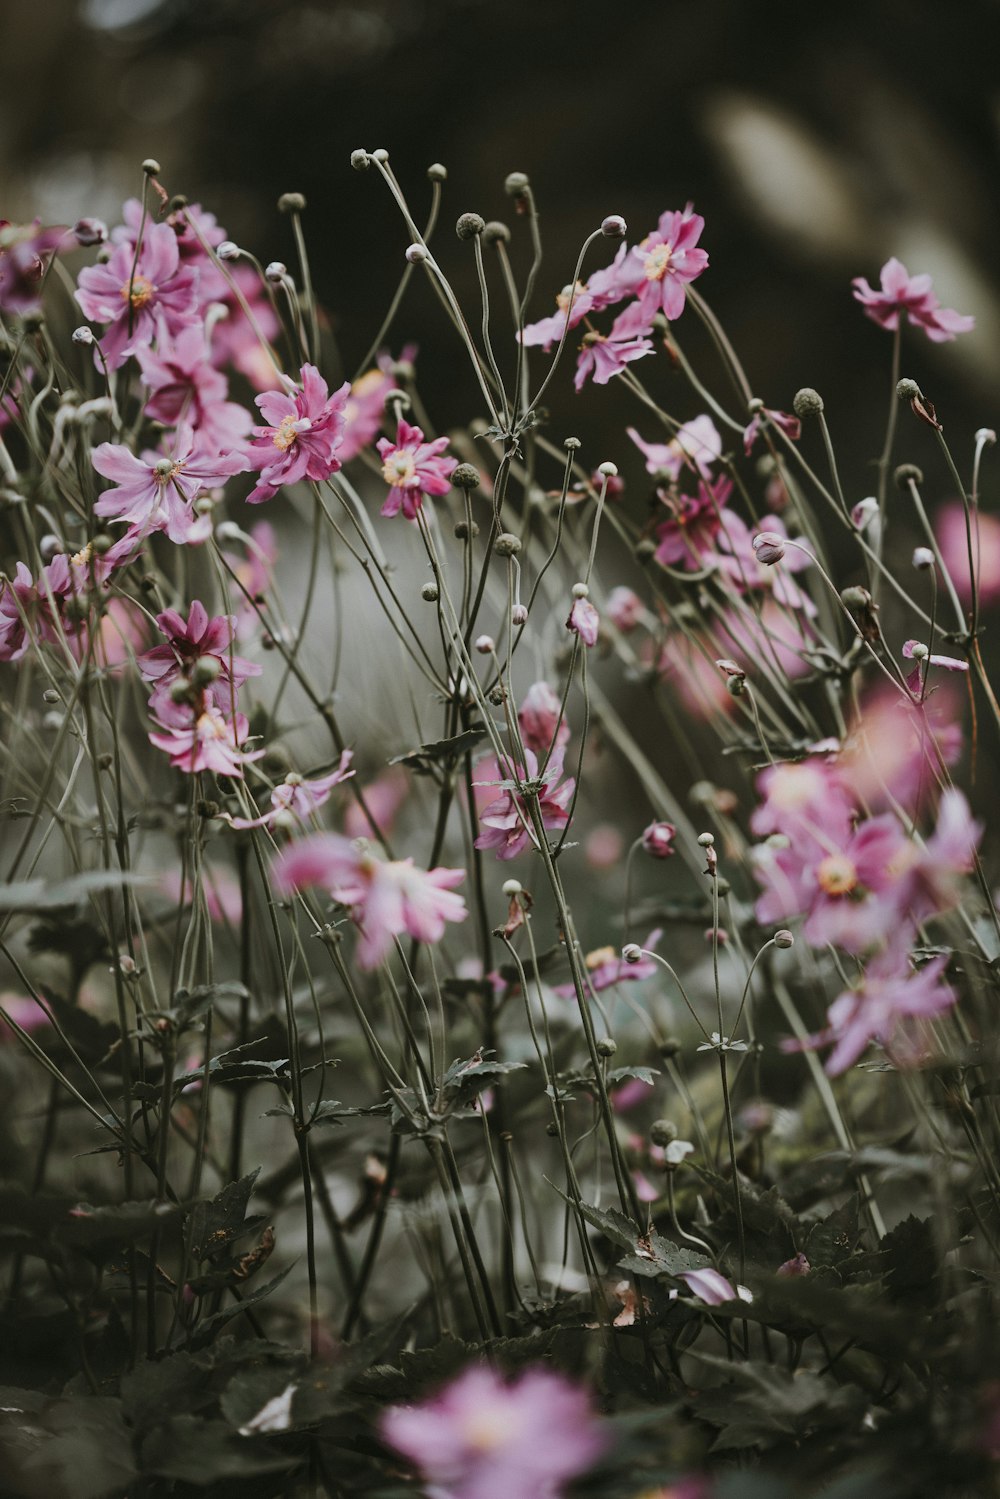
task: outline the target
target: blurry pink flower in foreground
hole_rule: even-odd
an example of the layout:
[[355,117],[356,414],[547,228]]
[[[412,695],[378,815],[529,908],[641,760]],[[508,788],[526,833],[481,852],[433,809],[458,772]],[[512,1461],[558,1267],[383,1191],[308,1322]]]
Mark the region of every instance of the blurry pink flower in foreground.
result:
[[641,834],[642,849],[653,858],[666,859],[675,853],[674,840],[677,831],[673,824],[663,820],[650,823]]
[[452,889],[465,878],[465,870],[440,868],[425,872],[415,867],[411,859],[388,862],[340,835],[329,833],[302,838],[277,857],[272,868],[273,883],[283,894],[316,885],[326,889],[334,900],[350,909],[363,934],[356,953],[360,967],[372,970],[390,953],[394,939],[405,932],[420,942],[436,942],[443,936],[446,923],[464,920],[467,913],[463,898]]
[[764,427],[764,418],[768,419],[772,424],[780,429],[791,441],[797,441],[801,434],[801,422],[797,417],[774,409],[763,408],[752,417],[743,434],[744,452],[748,457]]
[[419,1467],[428,1493],[436,1499],[558,1499],[567,1483],[592,1465],[608,1443],[592,1411],[587,1392],[548,1370],[529,1370],[508,1383],[492,1370],[472,1366],[434,1397],[418,1406],[393,1406],[383,1413],[380,1430],[384,1441]]
[[546,681],[541,680],[534,683],[525,695],[518,713],[518,723],[525,747],[544,756],[554,742],[556,749],[563,747],[570,737],[570,726],[564,717],[560,717],[561,707],[560,698]]
[[[391,832],[396,816],[410,794],[410,777],[400,766],[389,768],[364,788],[365,803],[378,827],[384,835]],[[344,828],[349,838],[371,837],[372,829],[366,816],[357,800],[351,800],[345,812]]]
[[356,457],[374,438],[382,425],[385,409],[385,396],[397,386],[392,376],[380,368],[372,368],[352,382],[344,407],[344,433],[339,453],[341,463],[345,463]]
[[745,1287],[741,1286],[735,1288],[721,1273],[710,1267],[700,1269],[681,1271],[676,1277],[684,1282],[689,1292],[710,1306],[717,1306],[739,1299],[752,1302],[752,1295]]
[[[630,963],[623,958],[619,949],[609,946],[586,953],[585,960],[589,985],[595,994],[623,982],[641,981],[655,976],[658,966],[652,957],[641,956],[637,961]],[[654,950],[662,934],[662,929],[657,928],[650,932],[642,946],[647,951]],[[554,992],[564,998],[572,998],[575,994],[575,986],[571,983],[555,986]]]
[[720,459],[722,448],[721,437],[711,417],[705,414],[683,424],[672,439],[665,443],[646,442],[635,428],[627,428],[627,434],[645,456],[647,472],[654,476],[665,470],[675,482],[685,468],[693,469],[703,479],[710,478],[712,465]]
[[[940,508],[935,517],[934,528],[944,562],[962,602],[970,604],[972,596],[970,577],[968,542],[964,509],[960,501],[955,501]],[[978,507],[972,511],[972,554],[976,570],[978,597],[981,604],[990,605],[1000,600],[1000,519],[991,514],[982,512]]]
[[[205,865],[202,870],[201,883],[207,911],[212,921],[219,923],[228,922],[235,927],[242,921],[242,895],[239,881],[227,867],[215,865]],[[191,905],[193,898],[193,886],[189,875],[183,880],[180,866],[161,874],[156,886],[162,894],[175,904],[183,906]]]
[[338,452],[344,425],[344,408],[351,388],[346,382],[331,396],[326,382],[314,366],[307,364],[301,368],[301,387],[290,393],[269,390],[256,398],[256,403],[267,425],[254,428],[254,440],[246,451],[249,466],[259,472],[258,483],[247,498],[248,503],[261,503],[274,497],[282,487],[306,478],[318,483],[328,478],[341,467]]
[[873,289],[865,277],[855,277],[852,282],[854,296],[863,305],[868,316],[886,330],[897,330],[901,313],[905,314],[911,322],[922,328],[933,342],[951,341],[958,333],[969,331],[975,326],[973,317],[942,308],[932,289],[930,274],[921,274],[911,277],[902,263],[893,256],[882,266],[879,289]]
[[[0,1007],[21,1029],[30,1033],[48,1024],[48,1018],[41,1005],[29,996],[25,996],[10,992],[0,993]],[[0,1045],[15,1041],[15,1031],[0,1018]]]
[[600,626],[600,617],[597,610],[587,597],[579,597],[574,600],[566,625],[568,629],[577,635],[586,647],[591,647],[597,643]]
[[445,495],[450,487],[450,477],[458,463],[456,459],[442,456],[448,445],[448,438],[442,437],[426,443],[422,429],[399,419],[395,443],[384,437],[375,444],[382,460],[382,477],[390,487],[390,492],[381,509],[381,514],[388,517],[395,516],[401,510],[407,519],[414,520],[424,497]]

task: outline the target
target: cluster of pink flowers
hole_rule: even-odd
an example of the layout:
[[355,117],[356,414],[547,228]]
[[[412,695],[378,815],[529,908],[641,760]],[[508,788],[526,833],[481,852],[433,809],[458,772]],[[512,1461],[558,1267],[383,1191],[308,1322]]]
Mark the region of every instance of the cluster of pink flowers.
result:
[[[483,830],[474,844],[479,849],[496,849],[498,860],[512,860],[529,847],[538,846],[530,813],[514,782],[536,781],[541,819],[544,829],[560,832],[567,827],[576,783],[573,778],[562,780],[569,727],[561,715],[561,703],[549,684],[540,680],[528,691],[517,717],[524,750],[523,760],[516,752],[505,758],[502,766],[491,756],[476,766],[476,785],[485,793],[501,785],[501,794],[480,804],[479,817]],[[544,766],[541,777],[539,755]]]
[[353,841],[335,833],[316,834],[297,840],[277,858],[271,873],[277,890],[288,893],[319,885],[337,902],[349,909],[362,934],[355,954],[362,969],[374,969],[387,957],[396,938],[405,933],[422,942],[438,942],[444,934],[446,923],[463,920],[467,913],[464,900],[453,888],[465,879],[465,870],[439,867],[426,872],[416,867],[411,859],[389,861],[379,858],[361,840]]
[[134,539],[126,536],[114,544],[98,550],[91,541],[74,554],[59,552],[41,569],[36,581],[23,562],[18,562],[12,579],[0,582],[0,661],[18,661],[26,654],[33,640],[58,645],[63,641],[78,660],[86,653],[91,637],[94,609],[99,603],[103,614],[100,655],[104,661],[121,658],[122,650],[115,649],[106,629],[109,621],[122,640],[129,635],[126,608],[119,600],[107,600],[108,587],[113,574],[132,560],[138,551]]
[[234,616],[210,617],[201,602],[193,602],[186,621],[175,609],[162,612],[156,622],[166,641],[142,654],[138,663],[144,680],[154,685],[148,708],[158,728],[149,735],[150,741],[169,756],[171,766],[190,774],[206,771],[242,779],[244,765],[263,756],[264,750],[249,751],[244,747],[249,730],[248,719],[238,709],[238,689],[249,677],[259,675],[261,667],[232,653],[235,628]]
[[[623,242],[612,264],[592,274],[587,283],[565,288],[557,298],[557,313],[523,329],[523,343],[548,349],[570,329],[587,320],[578,360],[575,384],[579,392],[589,375],[596,384],[606,384],[629,364],[653,352],[652,334],[654,318],[661,313],[669,322],[678,318],[684,310],[687,288],[708,266],[708,254],[697,245],[705,223],[689,203],[684,210],[663,213],[656,229],[631,249]],[[628,305],[617,317],[607,335],[592,326],[590,316],[628,299]]]
[[[818,753],[803,761],[775,765],[762,772],[757,783],[762,800],[751,819],[752,830],[765,840],[753,849],[754,868],[762,889],[755,913],[762,924],[771,926],[801,917],[804,937],[816,948],[832,944],[867,962],[867,976],[860,988],[844,991],[828,1010],[828,1029],[813,1041],[836,1043],[827,1068],[838,1073],[855,1061],[871,1038],[899,1053],[902,1041],[897,1032],[909,1017],[934,1015],[955,1001],[943,978],[944,961],[934,960],[914,974],[908,955],[922,924],[959,903],[962,877],[970,871],[982,828],[973,820],[963,793],[951,787],[941,794],[933,833],[923,840],[891,810],[861,817],[859,791],[870,782],[868,775],[855,776],[857,749],[844,753]],[[884,794],[910,793],[918,758],[928,769],[924,746],[915,745],[904,764],[883,766],[891,779]]]

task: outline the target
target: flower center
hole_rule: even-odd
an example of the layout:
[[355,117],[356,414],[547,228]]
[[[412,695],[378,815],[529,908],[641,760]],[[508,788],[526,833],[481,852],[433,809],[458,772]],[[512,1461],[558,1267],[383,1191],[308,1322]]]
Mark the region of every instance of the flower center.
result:
[[518,1435],[520,1424],[517,1414],[513,1411],[487,1407],[469,1412],[462,1422],[462,1431],[467,1447],[477,1454],[489,1454],[511,1443]]
[[298,419],[293,415],[289,414],[283,418],[278,427],[274,430],[272,440],[274,446],[283,452],[287,452],[297,441],[299,434],[296,424]]
[[92,543],[88,542],[84,548],[71,556],[70,561],[72,566],[79,568],[83,568],[88,566],[93,555],[93,548]]
[[827,894],[833,896],[842,896],[850,893],[857,887],[858,875],[855,865],[845,854],[830,855],[820,863],[817,872],[817,880],[822,890]]
[[646,256],[644,264],[644,273],[647,281],[662,281],[670,268],[671,256],[671,247],[667,244],[662,244],[653,248]]
[[171,483],[175,477],[182,469],[182,463],[174,462],[164,458],[156,463],[153,471],[155,482],[159,487],[164,487]]
[[196,730],[199,740],[224,739],[230,731],[229,727],[221,716],[206,711],[200,715],[197,721]]
[[145,277],[137,275],[120,287],[120,295],[125,302],[129,303],[134,310],[141,310],[154,298],[156,287]]
[[412,485],[416,482],[416,464],[413,454],[407,448],[394,453],[387,458],[382,468],[382,477],[391,487],[406,487]]

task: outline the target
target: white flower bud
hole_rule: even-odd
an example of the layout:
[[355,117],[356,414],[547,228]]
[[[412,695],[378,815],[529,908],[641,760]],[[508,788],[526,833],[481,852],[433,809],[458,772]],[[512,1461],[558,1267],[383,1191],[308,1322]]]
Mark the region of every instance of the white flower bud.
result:
[[617,467],[613,462],[605,461],[598,466],[597,473],[604,478],[612,478],[617,477],[619,471]]
[[216,247],[216,254],[219,259],[225,261],[236,260],[241,256],[242,252],[239,246],[234,242],[230,240],[224,240]]

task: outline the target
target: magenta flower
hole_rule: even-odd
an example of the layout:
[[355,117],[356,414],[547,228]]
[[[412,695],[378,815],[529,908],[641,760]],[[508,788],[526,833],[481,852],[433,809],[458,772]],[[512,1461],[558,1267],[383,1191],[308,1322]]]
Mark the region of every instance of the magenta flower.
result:
[[922,274],[911,277],[898,259],[892,257],[883,266],[880,275],[880,289],[874,290],[865,278],[857,277],[852,280],[853,295],[864,307],[867,315],[881,327],[893,331],[898,328],[901,313],[926,332],[928,338],[935,342],[952,341],[957,334],[969,331],[974,327],[974,318],[942,307],[932,290],[930,274]]
[[622,243],[611,265],[593,273],[586,284],[566,285],[557,296],[557,313],[525,327],[522,341],[526,347],[539,346],[547,351],[562,338],[564,332],[576,326],[589,314],[598,312],[624,299],[630,292],[628,279],[622,280],[628,248]]
[[721,510],[727,503],[732,490],[732,481],[723,476],[713,482],[700,480],[696,497],[685,495],[670,496],[660,490],[659,497],[669,513],[669,518],[656,527],[657,545],[655,556],[665,566],[680,566],[687,571],[697,571],[704,567],[708,556],[714,552],[716,540],[723,525]]
[[857,988],[844,991],[827,1011],[828,1028],[810,1041],[814,1045],[835,1044],[824,1066],[831,1076],[838,1075],[853,1065],[871,1040],[879,1040],[889,1052],[894,1048],[905,1055],[907,1036],[914,1020],[930,1019],[951,1008],[957,997],[942,977],[948,961],[947,955],[938,956],[915,972],[896,943],[868,964],[862,981]]
[[[484,830],[476,840],[475,847],[479,849],[496,848],[498,859],[506,861],[515,857],[530,845],[537,846],[529,813],[517,791],[512,786],[505,786],[500,796],[481,809],[479,818]],[[549,830],[563,830],[567,825],[576,781],[572,777],[558,785],[563,769],[564,750],[557,748],[552,751],[539,795],[539,804],[543,827]],[[511,761],[506,779],[533,780],[538,777],[538,762],[534,752],[526,746],[524,768]],[[477,785],[484,786],[501,777],[495,760],[487,760],[477,767]],[[512,766],[515,776],[509,775]]]
[[646,617],[646,608],[639,596],[631,589],[625,586],[620,586],[613,589],[606,602],[606,614],[617,629],[625,634],[631,633]]
[[272,790],[270,810],[254,819],[230,818],[230,825],[235,829],[243,830],[251,828],[280,826],[293,829],[297,824],[306,826],[315,814],[329,799],[333,788],[356,773],[349,767],[354,752],[348,749],[343,752],[336,768],[327,775],[308,780],[294,772],[287,773],[284,781]]
[[518,713],[518,723],[525,747],[544,757],[553,743],[556,750],[564,747],[570,736],[569,724],[561,714],[562,705],[558,696],[547,682],[542,680],[534,683],[525,696]]
[[176,610],[167,610],[157,616],[156,623],[167,639],[166,643],[152,648],[137,659],[143,680],[156,684],[150,700],[150,710],[154,717],[169,723],[175,722],[179,711],[186,715],[171,699],[170,690],[178,680],[189,678],[196,662],[211,661],[217,673],[217,679],[203,688],[207,701],[223,712],[234,710],[237,689],[250,677],[260,675],[262,667],[232,653],[235,625],[235,616],[210,617],[202,604],[196,600],[191,605],[187,621]]
[[384,1441],[419,1467],[428,1492],[438,1499],[558,1499],[567,1483],[590,1467],[608,1443],[592,1412],[586,1392],[547,1370],[528,1370],[509,1383],[486,1367],[470,1367],[436,1396],[420,1405],[391,1407],[382,1415],[381,1432]]
[[463,920],[467,913],[464,901],[452,888],[465,879],[465,870],[439,867],[427,872],[414,867],[412,859],[387,862],[338,834],[314,834],[298,841],[280,855],[271,869],[275,887],[284,893],[317,885],[327,890],[335,901],[349,908],[363,935],[357,949],[358,966],[369,970],[378,966],[391,950],[394,939],[405,932],[420,942],[439,942],[448,923]]
[[665,821],[655,821],[645,828],[642,835],[642,848],[650,856],[659,859],[664,859],[674,854],[674,839],[676,835],[676,829],[673,824]]
[[247,451],[249,466],[259,472],[258,484],[247,498],[248,503],[261,503],[274,497],[282,487],[306,478],[318,483],[327,479],[341,467],[338,453],[344,426],[344,409],[351,388],[346,381],[331,397],[326,383],[315,366],[306,363],[301,370],[302,386],[291,394],[267,391],[256,398],[256,403],[269,426],[254,427],[254,440]]
[[606,385],[613,376],[620,374],[627,365],[655,351],[649,336],[652,321],[645,315],[641,304],[633,303],[617,316],[607,336],[592,329],[587,331],[581,343],[574,384],[578,393],[589,375],[595,384]]
[[743,432],[744,453],[749,456],[764,427],[764,418],[768,418],[772,424],[779,428],[793,441],[797,441],[801,434],[801,421],[793,415],[769,408],[762,408],[760,412],[756,412]]
[[[656,975],[658,965],[653,958],[642,955],[635,961],[626,961],[619,950],[609,945],[589,952],[584,959],[589,985],[594,993],[599,993],[620,983],[646,980]],[[642,946],[647,951],[654,951],[663,931],[658,928],[650,932]],[[575,994],[575,987],[572,982],[554,987],[554,992],[563,998],[572,998]]]
[[153,745],[167,753],[172,766],[190,774],[207,770],[238,779],[243,777],[242,765],[260,758],[267,752],[263,749],[250,752],[242,748],[249,730],[248,719],[237,712],[228,720],[219,709],[207,702],[188,713],[187,726],[160,724],[161,732],[151,732],[148,737]]
[[694,281],[708,266],[708,255],[703,249],[695,248],[704,226],[704,220],[689,203],[682,212],[666,212],[660,218],[657,229],[630,252],[627,272],[631,290],[638,295],[643,314],[648,322],[661,310],[668,320],[675,320],[683,311],[686,299],[685,286]]
[[61,227],[41,228],[38,220],[29,225],[18,226],[0,219],[0,311],[20,316],[37,308],[47,266],[52,254],[66,237],[68,231]]
[[585,646],[592,647],[597,643],[600,626],[600,617],[597,610],[586,596],[575,598],[566,624],[567,628],[578,636]]
[[207,490],[224,485],[228,477],[246,470],[246,460],[238,453],[221,454],[186,427],[179,427],[174,437],[173,453],[169,456],[148,451],[139,459],[126,447],[105,442],[93,451],[92,464],[99,474],[113,481],[113,488],[103,491],[94,508],[96,515],[128,523],[131,534],[138,538],[162,530],[176,544],[197,544],[211,535],[211,515],[198,516],[193,509],[194,501]]
[[627,433],[645,457],[647,472],[657,476],[664,470],[676,482],[685,468],[693,470],[703,479],[710,479],[712,466],[721,458],[722,439],[710,416],[703,414],[682,425],[673,439],[666,443],[647,443],[634,428],[628,428]]
[[449,444],[446,436],[426,443],[422,430],[399,419],[395,443],[384,437],[375,445],[382,460],[382,477],[390,487],[390,492],[381,509],[381,515],[391,517],[402,511],[406,519],[415,520],[424,497],[445,495],[450,487],[450,477],[457,464],[457,459],[441,457]]
[[31,642],[27,624],[37,596],[32,575],[24,563],[18,561],[13,579],[5,578],[0,583],[0,661],[17,661],[25,655]]
[[155,351],[147,346],[137,348],[136,353],[145,385],[151,394],[146,405],[146,416],[169,427],[185,424],[195,430],[206,446],[225,451],[237,447],[250,432],[252,421],[249,411],[238,404],[227,400],[228,382],[211,364],[202,327],[194,325],[182,329],[172,340],[168,335],[161,336]]
[[145,228],[137,260],[132,243],[118,243],[107,263],[86,268],[79,274],[77,299],[87,318],[108,325],[100,345],[109,369],[117,369],[140,347],[147,347],[157,336],[162,326],[170,337],[197,322],[197,271],[181,265],[176,236],[167,224],[149,224]]
[[372,442],[382,425],[385,411],[385,398],[389,391],[396,388],[396,382],[392,376],[381,368],[373,368],[362,375],[352,383],[344,408],[344,432],[338,455],[342,464],[350,461]]

